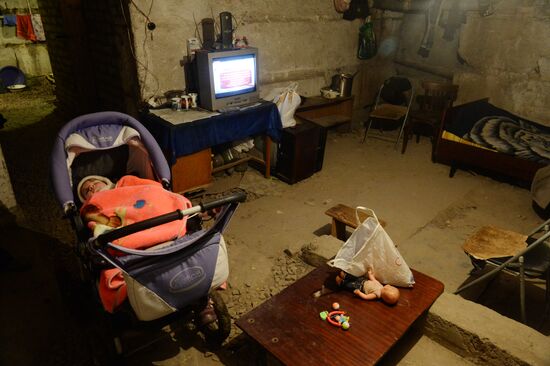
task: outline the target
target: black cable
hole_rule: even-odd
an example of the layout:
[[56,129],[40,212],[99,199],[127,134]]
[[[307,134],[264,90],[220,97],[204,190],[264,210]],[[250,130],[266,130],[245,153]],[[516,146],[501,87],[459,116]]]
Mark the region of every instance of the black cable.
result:
[[[133,58],[139,66],[141,66],[145,71],[145,76],[140,86],[140,91],[141,97],[147,100],[144,96],[145,84],[146,84],[147,74],[150,74],[153,78],[156,84],[156,90],[154,94],[155,96],[160,88],[160,84],[157,77],[150,71],[147,64],[145,64],[138,59],[135,53],[134,46],[130,32],[130,25],[127,20],[122,0],[120,0],[120,4],[123,17],[126,27],[130,50]],[[147,53],[145,47],[147,38],[147,34],[145,34],[144,40],[142,46],[145,60],[147,60]],[[136,7],[141,14],[147,19],[149,19],[148,15],[144,13],[138,8]],[[149,10],[149,15],[153,5],[153,0],[152,1]],[[147,33],[147,22],[145,25],[145,33]],[[133,3],[133,0],[130,1]],[[139,78],[139,71],[138,76]]]
[[[130,2],[136,9],[139,13],[140,13],[146,18],[147,22],[148,22],[152,23],[147,13],[146,15],[137,5],[133,0],[130,0]],[[152,5],[154,0],[152,0],[151,3],[149,11],[149,15],[152,7]]]
[[232,28],[232,32],[235,33],[238,27],[238,22],[237,18],[232,14],[234,13],[231,13],[232,18],[234,21],[234,27]]
[[199,40],[200,44],[201,44],[201,48],[203,47],[203,43],[202,38],[199,31],[198,26],[201,25],[202,27],[202,19],[201,22],[197,23],[194,12],[193,14],[193,18],[195,26],[195,34]]
[[214,23],[215,34],[217,35],[217,34],[221,33],[221,29],[219,29],[219,26],[217,21],[213,14],[213,8],[211,8],[211,16]]

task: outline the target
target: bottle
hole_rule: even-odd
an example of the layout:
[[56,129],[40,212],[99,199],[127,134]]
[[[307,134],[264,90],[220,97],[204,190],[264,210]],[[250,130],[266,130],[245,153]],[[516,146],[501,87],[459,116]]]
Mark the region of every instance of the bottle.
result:
[[357,56],[360,59],[369,59],[375,56],[377,52],[376,40],[372,22],[370,16],[368,16],[365,21],[365,22],[359,29],[359,38]]

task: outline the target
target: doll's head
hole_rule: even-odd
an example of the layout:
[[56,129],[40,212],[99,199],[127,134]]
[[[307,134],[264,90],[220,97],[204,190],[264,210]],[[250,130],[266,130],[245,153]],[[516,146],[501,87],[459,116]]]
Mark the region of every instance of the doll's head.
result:
[[384,285],[381,291],[381,297],[384,302],[390,305],[396,304],[400,296],[400,292],[399,291],[396,287],[389,285]]

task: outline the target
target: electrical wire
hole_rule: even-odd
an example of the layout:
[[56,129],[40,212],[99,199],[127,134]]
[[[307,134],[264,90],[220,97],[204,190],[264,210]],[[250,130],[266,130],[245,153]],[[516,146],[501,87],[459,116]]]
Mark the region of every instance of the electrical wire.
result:
[[234,21],[234,27],[232,29],[233,34],[235,34],[236,31],[238,27],[238,22],[237,18],[232,14],[234,13],[231,13],[232,18]]
[[200,32],[198,28],[199,25],[202,25],[202,19],[201,22],[197,23],[194,12],[193,14],[193,19],[195,26],[195,35],[199,40],[201,47],[203,47],[203,43],[202,38],[200,34]]
[[220,27],[218,23],[217,21],[216,23],[216,18],[214,16],[213,12],[213,8],[211,8],[211,17],[214,23],[215,33],[216,35],[221,33],[221,29],[218,27]]
[[156,89],[152,96],[155,96],[160,89],[160,83],[156,75],[149,70],[148,66],[147,49],[146,51],[147,33],[148,31],[147,24],[150,20],[149,15],[152,9],[154,0],[152,0],[147,14],[146,14],[138,8],[136,4],[131,0],[130,1],[143,16],[148,21],[144,23],[145,34],[144,39],[142,45],[145,62],[144,63],[138,59],[135,53],[134,46],[131,35],[130,30],[130,25],[126,17],[126,16],[122,0],[120,0],[121,9],[124,21],[126,25],[128,39],[131,53],[133,58],[136,62],[145,72],[145,74],[142,81],[140,81],[140,95],[145,101],[149,98],[144,98],[144,94],[148,73],[153,78],[156,84]]
[[153,2],[153,0],[151,1],[150,10],[149,8],[149,14],[147,14],[144,13],[137,5],[133,0],[130,0],[130,2],[136,9],[139,12],[145,17],[148,22],[151,22],[149,15],[150,14]]

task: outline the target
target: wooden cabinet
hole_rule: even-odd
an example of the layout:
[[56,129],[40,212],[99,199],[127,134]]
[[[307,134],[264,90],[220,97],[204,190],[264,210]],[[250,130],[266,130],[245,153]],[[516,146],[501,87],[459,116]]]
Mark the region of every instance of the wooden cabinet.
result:
[[195,153],[177,158],[176,163],[171,167],[173,191],[179,193],[183,193],[207,187],[212,181],[212,176],[211,149],[208,148]]
[[322,159],[319,166],[320,150],[319,145],[322,131],[321,127],[310,122],[304,121],[298,121],[296,126],[283,129],[282,137],[277,150],[277,158],[276,175],[282,180],[288,183],[293,184],[310,176],[320,169],[322,165]]
[[276,171],[277,177],[286,182],[292,184],[309,177],[322,169],[328,128],[345,125],[350,129],[353,107],[353,96],[333,99],[327,99],[320,97],[307,97],[304,104],[297,108],[295,115],[297,123],[295,127],[285,128],[278,146]]

